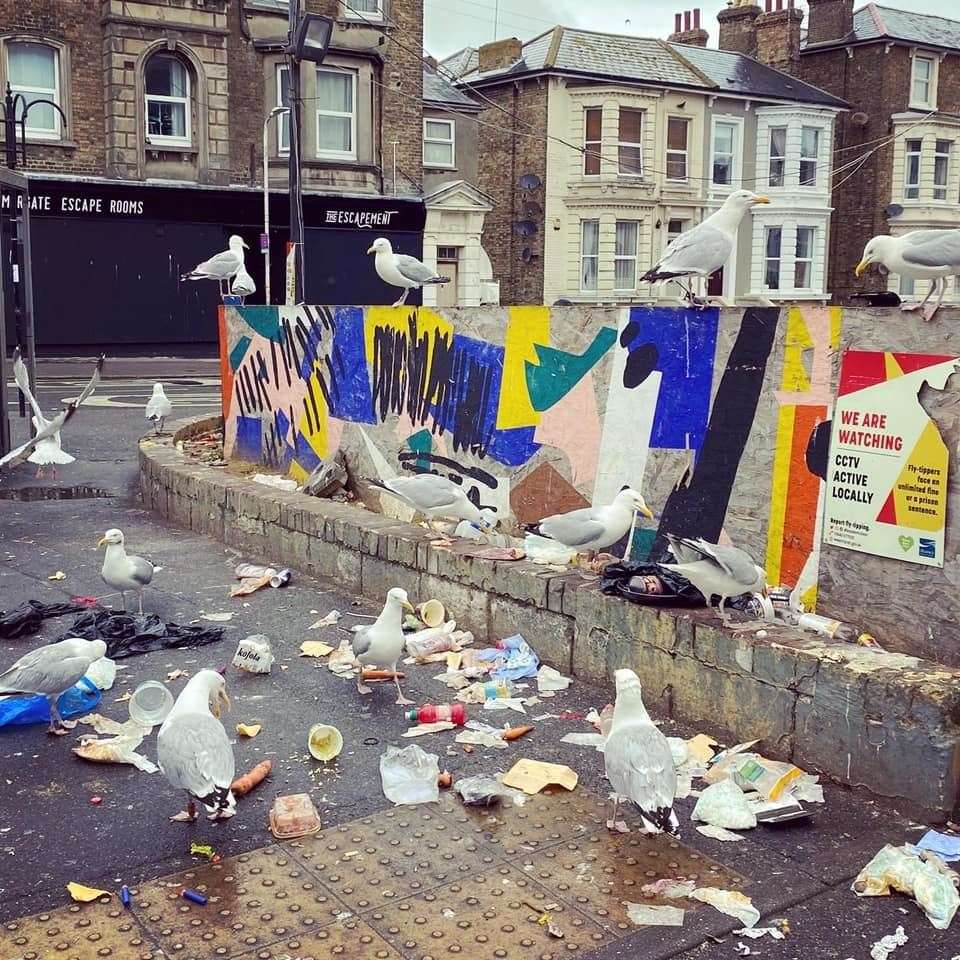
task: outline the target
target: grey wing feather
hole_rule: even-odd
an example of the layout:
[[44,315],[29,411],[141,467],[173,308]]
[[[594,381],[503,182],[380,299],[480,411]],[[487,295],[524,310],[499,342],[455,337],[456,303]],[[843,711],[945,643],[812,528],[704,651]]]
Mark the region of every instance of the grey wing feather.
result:
[[25,396],[35,415],[44,422],[47,422],[37,401],[30,389],[28,372],[22,358],[19,346],[14,350],[13,365],[13,372],[15,381],[21,393]]
[[662,733],[650,723],[628,725],[611,733],[604,745],[604,756],[607,775],[616,793],[629,797],[645,811],[672,807],[676,794],[677,776],[670,748]]
[[954,266],[960,269],[960,229],[932,230],[914,231],[904,237],[905,242],[902,249],[902,255],[905,262],[915,265],[933,267]]
[[369,633],[369,627],[354,632],[351,643],[351,647],[355,658],[364,654],[370,649],[372,642]]
[[74,409],[82,404],[94,391],[99,384],[101,379],[103,366],[105,361],[105,355],[101,354],[96,364],[94,372],[90,379],[77,398],[73,401],[71,405]]
[[744,551],[736,547],[711,544],[699,539],[695,543],[704,555],[715,560],[730,577],[740,583],[747,585],[753,584],[757,578],[757,572],[752,558]]
[[708,225],[696,227],[676,238],[668,247],[654,271],[663,273],[676,272],[712,273],[726,262],[732,250],[732,240],[728,235]]
[[385,482],[385,486],[416,507],[424,509],[440,509],[454,504],[457,500],[455,484],[445,478],[434,474],[425,474],[417,476],[396,478]]
[[680,563],[689,563],[698,561],[703,558],[703,553],[688,540],[667,533],[666,537],[676,560]]
[[415,258],[404,254],[398,254],[394,256],[397,268],[402,275],[408,279],[418,283],[422,283],[438,277],[438,273],[434,270]]
[[58,694],[74,685],[86,672],[90,664],[89,657],[71,656],[64,657],[63,653],[50,647],[43,647],[26,654],[4,673],[0,675],[0,693]]
[[133,555],[128,555],[127,558],[131,565],[132,572],[131,575],[134,580],[141,584],[146,585],[151,582],[155,569],[154,564],[147,560],[141,557]]
[[540,531],[548,536],[566,545],[573,547],[589,543],[604,532],[603,524],[594,517],[594,508],[584,508],[566,513],[545,518],[539,524]]
[[232,748],[222,724],[210,714],[184,714],[162,728],[157,740],[157,757],[159,766],[172,785],[186,790],[196,797],[208,796],[214,788],[228,788],[234,779],[235,763]]
[[243,266],[243,262],[238,255],[230,251],[224,251],[198,265],[191,273],[204,274],[225,279],[232,276]]

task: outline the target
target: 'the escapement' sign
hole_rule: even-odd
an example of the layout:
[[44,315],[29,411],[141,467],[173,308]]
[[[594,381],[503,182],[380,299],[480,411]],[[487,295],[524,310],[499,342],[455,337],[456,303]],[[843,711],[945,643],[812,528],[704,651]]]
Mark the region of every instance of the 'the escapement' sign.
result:
[[943,389],[949,376],[960,367],[960,357],[848,350],[843,355],[838,396],[834,411],[827,479],[825,534],[826,543],[884,557],[932,566],[943,566],[947,489],[948,452],[937,427],[921,406],[917,396],[925,382],[935,389]]

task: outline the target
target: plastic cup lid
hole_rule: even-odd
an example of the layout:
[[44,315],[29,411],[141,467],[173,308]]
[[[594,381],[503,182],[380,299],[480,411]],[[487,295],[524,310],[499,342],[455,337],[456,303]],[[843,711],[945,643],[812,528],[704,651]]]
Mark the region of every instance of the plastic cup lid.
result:
[[128,705],[130,715],[136,722],[155,724],[160,723],[169,715],[174,703],[173,695],[165,685],[157,681],[146,681],[139,686],[132,695]]

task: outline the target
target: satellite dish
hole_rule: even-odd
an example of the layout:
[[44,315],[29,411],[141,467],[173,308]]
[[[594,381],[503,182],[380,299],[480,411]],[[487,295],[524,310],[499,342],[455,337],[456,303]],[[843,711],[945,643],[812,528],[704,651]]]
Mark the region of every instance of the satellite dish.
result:
[[865,127],[869,122],[869,116],[866,112],[858,111],[852,114],[850,118],[851,125],[852,124],[859,127]]
[[528,173],[521,176],[519,180],[519,185],[522,190],[538,190],[542,185],[542,181],[536,174]]
[[543,211],[541,204],[533,200],[528,200],[524,202],[524,212],[526,216],[532,219],[538,219],[542,217]]
[[521,259],[525,264],[529,264],[537,258],[537,254],[529,247],[524,247],[521,253]]
[[529,237],[535,235],[538,229],[537,224],[531,220],[521,220],[514,223],[514,232],[521,237]]
[[892,203],[887,205],[885,209],[886,216],[889,218],[894,218],[900,216],[903,212],[904,208],[900,204]]

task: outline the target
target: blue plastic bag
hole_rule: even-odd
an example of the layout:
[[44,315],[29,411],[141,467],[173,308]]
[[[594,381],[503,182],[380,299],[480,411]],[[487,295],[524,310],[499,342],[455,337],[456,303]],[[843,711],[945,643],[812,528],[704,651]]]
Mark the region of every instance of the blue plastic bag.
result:
[[477,659],[484,661],[492,661],[497,664],[490,672],[490,676],[495,679],[506,679],[514,681],[525,678],[536,677],[540,659],[520,634],[502,640],[503,649],[488,648],[477,652]]
[[[0,700],[0,728],[7,726],[37,724],[42,723],[49,724],[51,719],[49,705],[45,697],[37,695],[14,697]],[[98,706],[102,698],[102,693],[89,678],[83,677],[80,681],[61,695],[58,701],[58,709],[62,719],[69,719],[86,714]]]

